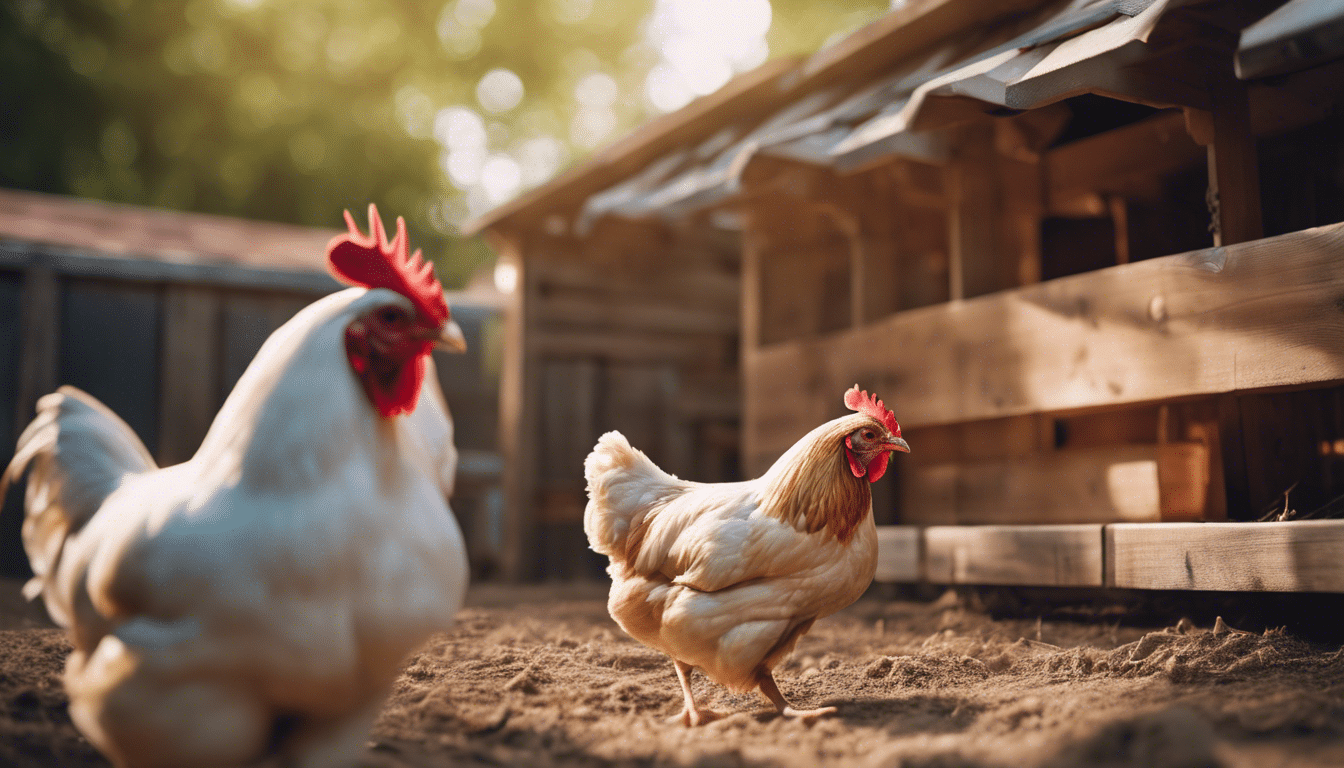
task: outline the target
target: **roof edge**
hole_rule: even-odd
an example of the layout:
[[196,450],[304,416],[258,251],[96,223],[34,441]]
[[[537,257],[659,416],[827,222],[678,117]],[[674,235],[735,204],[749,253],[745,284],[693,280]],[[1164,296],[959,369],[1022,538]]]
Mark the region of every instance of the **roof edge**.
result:
[[1044,0],[914,0],[856,31],[837,43],[810,56],[781,57],[733,79],[722,88],[674,112],[655,118],[557,177],[463,224],[462,235],[473,236],[515,218],[541,214],[537,209],[563,195],[586,196],[612,185],[682,143],[696,140],[719,123],[727,122],[736,113],[767,115],[779,102],[774,98],[788,92],[807,93],[847,76],[866,76],[913,56],[970,25],[1041,8]]
[[790,56],[771,60],[754,69],[735,77],[717,91],[697,99],[679,110],[656,117],[549,181],[465,223],[461,228],[462,235],[476,235],[553,198],[567,194],[589,194],[636,170],[681,143],[698,139],[704,123],[719,121],[736,113],[765,112],[775,101],[765,98],[792,89],[805,56]]

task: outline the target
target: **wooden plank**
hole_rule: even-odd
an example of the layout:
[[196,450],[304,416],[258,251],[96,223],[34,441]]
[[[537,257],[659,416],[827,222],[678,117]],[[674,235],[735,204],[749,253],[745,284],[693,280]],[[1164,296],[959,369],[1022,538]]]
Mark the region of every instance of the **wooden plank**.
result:
[[539,285],[548,290],[563,288],[585,292],[588,296],[618,294],[630,297],[647,297],[657,302],[678,301],[681,305],[731,310],[737,306],[740,286],[737,274],[731,271],[702,269],[686,270],[671,267],[656,270],[632,265],[619,266],[590,264],[579,260],[584,254],[562,251],[562,243],[555,243],[558,254],[552,254],[549,248],[535,259],[529,259]]
[[922,576],[920,555],[922,535],[920,527],[910,526],[878,525],[877,529],[878,547],[878,563],[874,581],[883,582],[918,582]]
[[226,292],[221,296],[220,319],[221,345],[219,383],[221,401],[230,392],[267,339],[279,325],[272,297],[260,292]]
[[721,312],[714,312],[701,307],[690,307],[680,304],[662,303],[614,295],[596,299],[592,296],[544,297],[536,309],[540,321],[548,327],[564,326],[595,327],[605,330],[647,331],[669,333],[706,333],[737,334],[739,319],[735,310],[725,306]]
[[[754,227],[748,227],[743,235],[743,245],[740,312],[741,322],[741,335],[739,341],[739,365],[742,371],[742,389],[744,396],[748,379],[747,371],[753,369],[758,358],[762,339],[762,261],[764,257],[765,234]],[[760,460],[759,434],[757,430],[743,429],[740,436],[744,474],[750,477],[756,477],[769,466],[769,461]],[[741,403],[741,416],[744,424],[757,424],[767,411],[766,403],[756,398],[743,396]]]
[[1046,153],[1043,162],[1048,210],[1058,215],[1065,215],[1079,209],[1078,198],[1097,195],[1123,195],[1166,174],[1191,166],[1205,159],[1206,151],[1189,136],[1181,111],[1162,112],[1139,122],[1064,145]]
[[549,486],[582,492],[584,482],[581,467],[598,438],[597,409],[600,388],[598,364],[591,360],[566,361],[546,360],[540,366],[543,394],[540,438],[544,460],[539,468],[539,480]]
[[164,295],[164,337],[160,355],[161,387],[158,462],[165,467],[191,459],[208,430],[222,401],[220,375],[222,328],[221,300],[218,290],[194,286],[167,286]]
[[1103,585],[1103,526],[1098,524],[1009,526],[937,526],[924,529],[925,563],[925,579],[933,583],[1069,587],[1095,587]]
[[517,287],[504,311],[504,336],[500,391],[500,428],[499,451],[504,464],[504,504],[501,548],[498,565],[503,579],[518,581],[531,577],[536,569],[532,556],[537,522],[535,512],[539,452],[536,439],[540,429],[541,378],[531,308],[538,297],[538,276],[532,267],[539,259],[523,259],[523,243],[497,234],[492,236],[492,244],[502,259],[514,265],[518,271]]
[[1262,240],[1122,265],[962,302],[902,312],[859,329],[766,346],[750,357],[744,371],[747,402],[769,403],[769,408],[751,409],[745,426],[758,453],[786,447],[812,427],[830,417],[843,392],[856,382],[884,399],[904,426],[914,427],[1039,412],[1077,410],[1243,390],[1344,380],[1344,318],[1336,303],[1344,288],[1344,225],[1333,225]]
[[997,174],[999,158],[995,152],[993,125],[980,124],[961,129],[953,159],[944,167],[946,191],[948,196],[949,294],[953,301],[988,294],[1017,284],[1019,267],[1016,253],[1005,259],[1003,186]]
[[162,335],[162,288],[120,281],[62,280],[57,378],[62,383],[78,387],[101,401],[131,427],[152,455],[156,455],[159,430],[161,385],[159,364]]
[[56,274],[47,266],[34,266],[25,270],[22,285],[18,380],[15,407],[15,435],[4,435],[5,439],[15,439],[34,417],[37,399],[56,389],[60,332],[60,287]]
[[1193,523],[1115,524],[1106,527],[1106,586],[1119,588],[1242,591],[1344,592],[1344,520],[1312,520],[1277,523]]
[[727,355],[730,339],[722,335],[629,333],[610,330],[604,334],[589,330],[554,329],[540,326],[531,341],[537,353],[550,357],[599,357],[628,362],[691,361],[722,358]]
[[910,463],[905,472],[903,509],[908,513],[905,522],[979,524],[1144,521],[1162,520],[1164,508],[1175,505],[1186,515],[1197,514],[1203,507],[1209,486],[1204,446],[1194,443],[1160,445],[1126,445],[1046,452],[996,460],[933,464]]
[[[24,338],[27,327],[23,321],[24,298],[23,293],[24,282],[22,273],[0,271],[0,441],[0,462],[7,464],[19,434],[33,418],[31,413],[19,414],[17,401],[22,360],[21,355]],[[0,556],[5,551],[0,543]]]

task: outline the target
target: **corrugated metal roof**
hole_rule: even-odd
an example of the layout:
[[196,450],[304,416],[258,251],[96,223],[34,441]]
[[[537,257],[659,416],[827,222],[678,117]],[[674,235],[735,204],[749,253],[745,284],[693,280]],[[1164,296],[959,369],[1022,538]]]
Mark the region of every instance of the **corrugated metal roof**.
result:
[[[740,194],[743,174],[755,158],[775,158],[816,165],[845,173],[894,156],[939,164],[949,157],[949,136],[941,129],[989,115],[1017,114],[1085,93],[1115,96],[1159,107],[1209,107],[1209,97],[1201,75],[1167,70],[1188,53],[1199,72],[1214,49],[1190,28],[1220,27],[1213,36],[1241,27],[1260,5],[1230,6],[1211,0],[1076,0],[1052,6],[1037,3],[1035,16],[1024,14],[1021,2],[1015,15],[983,19],[925,45],[923,54],[849,80],[832,76],[824,87],[778,94],[779,107],[752,122],[721,125],[714,140],[671,152],[642,171],[588,197],[577,222],[580,234],[603,216],[679,218],[691,212],[720,205]],[[1339,36],[1338,50],[1344,51],[1344,0],[1296,0],[1247,29],[1242,41],[1243,58],[1252,44],[1265,45],[1285,38],[1300,41],[1303,28],[1313,30],[1313,41]],[[832,71],[839,65],[835,54],[817,54]],[[895,27],[884,21],[882,34],[897,40]],[[1222,23],[1210,20],[1228,10],[1236,12]],[[1186,15],[1187,6],[1203,6]],[[1312,5],[1308,14],[1298,5]]]
[[[1076,0],[1027,30],[1015,33],[1010,29],[975,30],[870,83],[837,85],[787,105],[707,162],[685,166],[657,181],[641,175],[639,184],[621,185],[618,196],[595,195],[585,207],[583,222],[590,224],[603,214],[676,218],[688,212],[720,203],[739,193],[741,174],[756,154],[801,161],[849,171],[877,159],[895,156],[940,163],[949,155],[945,137],[933,129],[999,109],[1026,110],[1066,97],[1080,85],[1068,78],[1067,69],[1093,58],[1119,52],[1125,61],[1142,59],[1144,41],[1164,12],[1182,0]],[[1180,94],[1195,100],[1199,95]]]
[[1344,0],[1292,0],[1242,32],[1235,64],[1238,78],[1251,79],[1300,70],[1344,56]]

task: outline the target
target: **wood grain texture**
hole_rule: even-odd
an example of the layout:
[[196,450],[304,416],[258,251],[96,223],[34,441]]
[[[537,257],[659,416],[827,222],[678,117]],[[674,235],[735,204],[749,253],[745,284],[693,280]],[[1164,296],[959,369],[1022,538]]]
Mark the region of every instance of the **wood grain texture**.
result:
[[1162,175],[1201,163],[1206,159],[1206,151],[1188,135],[1182,112],[1164,112],[1139,122],[1064,145],[1045,153],[1043,160],[1048,210],[1059,216],[1085,207],[1078,199],[1099,195],[1123,195],[1135,192]]
[[1189,523],[1121,524],[1106,526],[1106,586],[1123,588],[1238,591],[1344,591],[1344,519],[1274,523]]
[[539,356],[533,348],[536,329],[530,325],[529,313],[538,297],[538,276],[531,263],[522,258],[523,243],[495,234],[492,243],[502,260],[514,265],[518,271],[517,288],[503,314],[504,341],[501,365],[499,448],[504,467],[505,505],[503,515],[501,550],[498,554],[498,565],[504,580],[518,581],[531,577],[536,567],[527,554],[532,551],[536,527],[535,505],[537,501],[539,447],[537,439],[541,424],[540,401],[542,386]]
[[38,399],[56,388],[60,329],[60,284],[54,271],[42,265],[27,268],[23,274],[20,314],[19,366],[15,407],[15,435],[4,435],[5,440],[17,439],[18,434],[33,420]]
[[922,568],[920,556],[922,533],[920,528],[913,526],[891,526],[883,525],[877,527],[878,549],[878,563],[874,581],[881,582],[915,582],[921,580]]
[[745,426],[756,452],[782,451],[815,425],[833,416],[843,391],[856,382],[884,399],[905,427],[969,421],[1038,412],[1076,410],[1271,387],[1329,382],[1344,378],[1344,225],[1337,224],[1222,248],[1214,248],[1118,266],[965,301],[901,312],[859,329],[744,350],[745,397],[765,407],[749,408]]
[[1169,506],[1189,515],[1202,508],[1209,488],[1205,448],[1197,442],[1161,445],[1119,445],[1037,453],[1000,459],[903,466],[904,521],[931,524],[1135,522],[1160,520]]
[[173,465],[189,459],[200,445],[221,403],[222,319],[220,295],[218,291],[194,286],[168,286],[164,294],[164,338],[160,355],[161,383],[158,459],[161,466]]
[[925,578],[932,583],[1034,586],[1065,586],[1086,587],[1103,586],[1103,526],[1098,524],[1011,526],[935,526],[924,529],[925,557]]

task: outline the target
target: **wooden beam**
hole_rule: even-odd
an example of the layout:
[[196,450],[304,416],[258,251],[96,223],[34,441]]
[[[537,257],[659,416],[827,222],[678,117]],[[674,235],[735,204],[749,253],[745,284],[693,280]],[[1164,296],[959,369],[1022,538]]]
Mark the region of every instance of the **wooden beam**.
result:
[[1098,587],[1103,585],[1103,526],[1096,524],[1072,525],[1004,526],[937,526],[924,529],[925,555],[925,579],[933,583],[1068,587]]
[[602,357],[625,361],[678,361],[683,362],[710,359],[726,356],[730,341],[724,334],[659,334],[612,331],[601,333],[590,330],[549,329],[534,321],[538,327],[532,334],[531,343],[535,352],[550,357]]
[[[762,336],[762,298],[763,288],[762,261],[764,257],[765,234],[749,227],[743,234],[743,246],[741,288],[741,333],[739,345],[739,363],[743,378],[742,416],[745,423],[754,423],[764,412],[764,403],[745,395],[746,382],[758,359]],[[758,458],[759,450],[757,446],[759,435],[753,430],[743,429],[740,436],[743,467],[748,476],[755,477],[764,468]]]
[[920,528],[912,526],[877,526],[878,548],[878,563],[874,581],[881,582],[916,582],[922,579],[921,550],[922,533]]
[[1187,131],[1185,118],[1180,111],[1163,112],[1137,123],[1064,145],[1045,153],[1043,164],[1048,209],[1057,215],[1069,215],[1079,209],[1078,198],[1095,196],[1125,195],[1134,191],[1136,186],[1150,185],[1153,180],[1171,172],[1192,166],[1205,158],[1206,153]]
[[168,466],[188,460],[196,451],[209,428],[221,403],[222,319],[219,291],[208,288],[172,285],[164,291],[163,346],[160,354],[161,384],[158,453],[159,465]]
[[1193,443],[1159,445],[1119,445],[1037,453],[995,460],[921,464],[911,461],[903,466],[904,522],[930,524],[1086,523],[1159,521],[1168,507],[1177,507],[1184,516],[1197,515],[1203,510],[1209,486],[1203,445]]
[[18,434],[34,419],[37,400],[57,387],[61,303],[60,284],[53,270],[45,266],[31,266],[24,271],[22,287],[20,317],[19,371],[16,396],[15,435],[6,437],[17,440]]
[[953,301],[983,295],[1017,285],[1019,272],[1018,253],[1005,258],[1005,206],[997,166],[1000,159],[995,151],[993,124],[979,124],[964,128],[959,133],[953,158],[945,167],[945,187],[948,196],[949,256],[949,293]]
[[1106,526],[1106,586],[1119,588],[1238,591],[1344,592],[1344,520],[1313,520],[1276,523],[1192,523],[1118,524]]
[[1213,140],[1207,148],[1209,199],[1214,202],[1214,246],[1221,246],[1245,242],[1261,238],[1263,231],[1259,183],[1257,143],[1251,127],[1246,85],[1231,78],[1221,78],[1211,87]]
[[532,576],[537,500],[541,382],[532,307],[538,298],[538,279],[532,260],[524,259],[522,243],[496,235],[494,246],[503,259],[514,265],[518,272],[515,291],[504,313],[504,338],[500,388],[500,423],[499,448],[504,467],[504,503],[502,549],[499,555],[499,569],[505,580],[520,581]]
[[841,394],[856,381],[885,399],[904,425],[911,427],[986,419],[1029,413],[1078,410],[1255,389],[1344,381],[1344,317],[1336,303],[1344,290],[1344,223],[1262,240],[1123,265],[966,301],[903,312],[852,330],[760,348],[744,372],[748,415],[744,428],[758,453],[786,446],[833,414]]
[[676,303],[657,303],[611,295],[595,301],[591,296],[583,298],[576,295],[565,297],[545,297],[540,300],[536,309],[539,321],[547,327],[565,326],[599,328],[603,330],[644,331],[671,333],[704,333],[737,334],[739,317],[726,306],[723,312],[715,313],[703,307],[689,307]]

